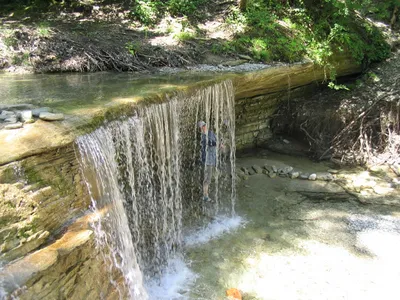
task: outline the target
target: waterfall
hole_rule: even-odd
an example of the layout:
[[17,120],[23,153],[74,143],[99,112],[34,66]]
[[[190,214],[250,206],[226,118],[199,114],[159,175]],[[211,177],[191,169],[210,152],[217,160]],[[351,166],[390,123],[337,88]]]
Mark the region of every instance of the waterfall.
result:
[[[120,283],[115,282],[115,286],[120,292],[120,297],[124,297],[123,290],[128,290],[130,299],[144,299],[149,298],[142,282],[160,275],[164,266],[182,250],[182,225],[190,226],[205,215],[234,214],[236,193],[235,186],[235,123],[233,85],[229,80],[221,83],[200,89],[192,95],[177,94],[161,104],[155,104],[145,107],[137,107],[132,116],[110,122],[91,133],[78,138],[77,143],[79,151],[82,171],[92,199],[92,207],[98,216],[98,221],[93,224],[97,244],[102,250],[104,259],[109,266],[111,280],[116,282],[115,269],[123,273],[125,289],[119,288]],[[202,167],[200,163],[200,134],[197,125],[199,120],[205,121],[217,136],[217,165],[210,192],[214,201],[211,205],[202,202]]]

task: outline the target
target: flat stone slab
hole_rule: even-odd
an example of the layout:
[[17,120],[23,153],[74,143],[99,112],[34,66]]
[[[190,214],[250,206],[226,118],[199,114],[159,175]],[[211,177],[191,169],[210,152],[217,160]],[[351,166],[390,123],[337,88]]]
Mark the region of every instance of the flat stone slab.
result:
[[57,147],[64,146],[74,141],[75,137],[75,134],[60,122],[47,122],[39,120],[33,124],[29,124],[18,130],[0,130],[0,165],[32,155],[48,151]]

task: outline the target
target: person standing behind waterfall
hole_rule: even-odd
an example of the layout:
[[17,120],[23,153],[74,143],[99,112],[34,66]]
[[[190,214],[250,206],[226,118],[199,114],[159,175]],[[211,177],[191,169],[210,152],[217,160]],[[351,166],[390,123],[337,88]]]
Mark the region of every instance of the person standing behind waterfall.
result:
[[209,197],[209,186],[211,183],[213,174],[216,168],[217,156],[216,150],[217,146],[217,140],[216,136],[212,130],[207,130],[207,124],[203,121],[199,121],[198,126],[201,131],[201,160],[204,167],[203,192],[203,200],[206,202],[211,202],[211,199]]

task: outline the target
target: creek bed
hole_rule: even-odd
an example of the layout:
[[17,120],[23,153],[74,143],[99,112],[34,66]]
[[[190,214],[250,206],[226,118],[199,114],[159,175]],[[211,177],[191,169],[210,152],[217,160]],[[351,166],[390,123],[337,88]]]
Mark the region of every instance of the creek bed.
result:
[[[238,218],[213,221],[218,225],[209,227],[201,232],[205,237],[187,246],[184,253],[187,266],[184,270],[187,281],[181,280],[180,284],[187,285],[181,291],[170,298],[199,299],[224,299],[226,290],[233,287],[241,290],[245,299],[397,299],[397,283],[400,279],[400,262],[397,257],[400,250],[400,207],[377,205],[363,205],[353,199],[346,200],[332,196],[319,199],[305,197],[300,192],[311,184],[317,183],[306,180],[283,178],[271,178],[263,174],[255,174],[247,180],[238,183],[238,199],[236,209]],[[326,171],[329,166],[322,163],[315,163],[308,160],[270,153],[266,156],[251,156],[238,159],[237,166],[262,165],[266,163],[278,165],[285,164],[309,171]],[[209,229],[219,231],[214,235],[210,234]]]

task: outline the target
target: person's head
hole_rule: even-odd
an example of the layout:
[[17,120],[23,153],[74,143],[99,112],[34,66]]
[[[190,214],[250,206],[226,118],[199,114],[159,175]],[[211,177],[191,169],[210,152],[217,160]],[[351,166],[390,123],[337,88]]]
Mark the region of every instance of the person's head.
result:
[[201,131],[201,132],[206,133],[207,131],[207,124],[203,121],[199,121],[197,124]]

